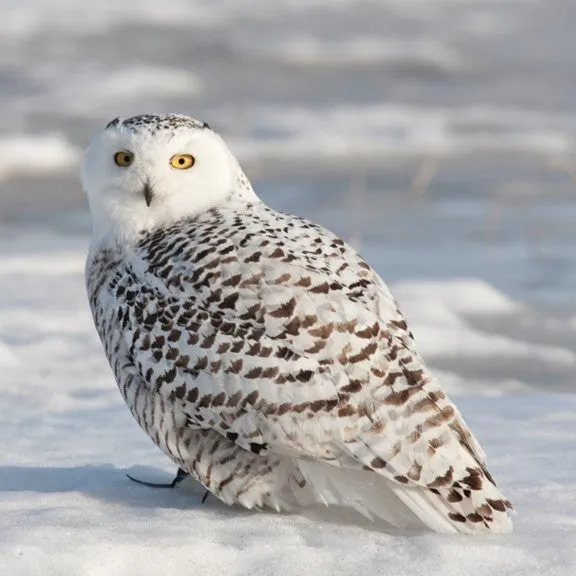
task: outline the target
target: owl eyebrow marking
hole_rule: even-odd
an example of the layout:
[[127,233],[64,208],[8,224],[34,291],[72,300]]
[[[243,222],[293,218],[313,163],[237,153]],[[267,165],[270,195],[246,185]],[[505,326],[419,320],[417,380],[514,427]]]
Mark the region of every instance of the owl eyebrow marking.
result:
[[116,117],[107,124],[105,129],[107,129],[116,126],[119,122],[120,121],[119,117]]

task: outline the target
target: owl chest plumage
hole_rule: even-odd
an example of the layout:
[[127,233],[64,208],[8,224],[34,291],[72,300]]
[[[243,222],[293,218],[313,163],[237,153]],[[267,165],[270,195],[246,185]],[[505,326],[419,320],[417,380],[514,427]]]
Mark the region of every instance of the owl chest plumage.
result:
[[[244,214],[213,212],[143,236],[131,255],[126,254],[116,267],[108,265],[108,279],[101,287],[102,298],[92,299],[97,324],[109,358],[114,359],[120,346],[127,360],[122,365],[111,359],[119,385],[129,406],[139,405],[134,391],[122,383],[129,362],[144,384],[146,393],[165,402],[177,424],[215,429],[225,434],[241,434],[255,441],[247,444],[289,443],[293,428],[301,427],[302,420],[314,421],[329,439],[336,415],[357,417],[356,426],[369,425],[376,386],[390,394],[390,381],[409,374],[415,384],[424,375],[420,366],[411,369],[412,355],[400,339],[394,342],[393,333],[404,322],[388,292],[380,286],[372,270],[344,243],[317,226],[258,207]],[[321,455],[327,455],[315,434],[313,445]],[[139,422],[147,416],[140,410]],[[265,426],[259,419],[266,414]],[[389,324],[381,319],[386,313]]]

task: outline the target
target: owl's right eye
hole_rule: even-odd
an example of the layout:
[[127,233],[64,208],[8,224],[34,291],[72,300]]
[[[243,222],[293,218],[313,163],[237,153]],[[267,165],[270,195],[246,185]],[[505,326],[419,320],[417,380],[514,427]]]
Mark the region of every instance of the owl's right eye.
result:
[[125,167],[130,166],[133,162],[134,156],[131,152],[127,151],[120,151],[115,154],[114,158],[115,164],[121,167]]

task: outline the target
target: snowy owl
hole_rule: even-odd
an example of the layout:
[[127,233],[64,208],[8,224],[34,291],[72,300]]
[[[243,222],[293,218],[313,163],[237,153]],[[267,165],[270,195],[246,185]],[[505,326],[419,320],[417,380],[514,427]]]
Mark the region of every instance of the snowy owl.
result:
[[93,236],[86,267],[87,292],[96,327],[121,392],[135,419],[159,448],[221,501],[250,508],[268,506],[281,511],[317,503],[350,507],[401,528],[424,527],[443,533],[509,532],[512,528],[509,501],[503,496],[486,468],[484,453],[457,410],[419,356],[412,335],[385,283],[357,252],[332,233],[304,219],[271,210],[256,195],[228,146],[208,125],[185,115],[141,115],[111,122],[89,145],[82,164],[82,178],[93,220]]

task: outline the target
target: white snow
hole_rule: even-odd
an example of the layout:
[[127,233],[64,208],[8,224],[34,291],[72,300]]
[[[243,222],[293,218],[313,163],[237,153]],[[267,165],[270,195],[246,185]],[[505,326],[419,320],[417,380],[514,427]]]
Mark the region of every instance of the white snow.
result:
[[[209,576],[248,575],[573,576],[576,572],[576,338],[573,195],[568,175],[575,144],[573,0],[123,0],[100,0],[89,4],[72,0],[0,0],[0,338],[0,576]],[[172,491],[151,489],[129,482],[124,473],[156,481],[170,480],[176,469],[139,429],[121,399],[92,324],[82,281],[86,237],[51,235],[39,227],[62,224],[66,230],[82,229],[87,218],[66,213],[80,202],[76,173],[81,144],[113,117],[159,111],[185,111],[209,121],[256,174],[274,175],[274,164],[288,163],[290,180],[264,183],[264,193],[287,209],[348,231],[389,280],[429,365],[460,408],[489,455],[490,470],[518,509],[514,535],[476,538],[400,533],[374,526],[347,512],[316,510],[300,514],[252,513],[222,506],[212,498],[201,506],[202,490],[189,484]],[[392,172],[382,182],[367,170],[363,206],[341,207],[339,183],[326,164],[346,174],[374,166],[375,176],[392,164],[415,164],[421,157],[446,159],[425,198],[417,203],[396,196],[412,179]],[[35,223],[13,235],[8,218]],[[302,166],[313,168],[326,181],[307,180]],[[492,216],[497,220],[489,242],[483,222]],[[555,308],[549,315],[528,303],[543,302]],[[30,177],[46,176],[46,186],[27,182]],[[542,174],[551,158],[557,172]],[[483,166],[486,153],[498,156]]]
[[439,70],[452,71],[460,69],[464,64],[458,53],[434,39],[424,38],[413,39],[397,38],[384,39],[377,37],[361,36],[335,41],[321,41],[316,37],[299,34],[285,39],[260,44],[252,39],[238,46],[240,50],[268,59],[278,60],[287,63],[300,66],[341,66],[386,64],[391,65],[415,65]]
[[534,153],[555,155],[572,153],[574,142],[567,127],[573,124],[574,118],[569,115],[544,115],[537,111],[512,109],[472,104],[464,107],[420,106],[390,102],[382,104],[357,106],[343,105],[313,109],[297,107],[259,107],[246,110],[243,125],[251,127],[252,133],[235,133],[234,128],[239,124],[235,110],[219,110],[214,115],[229,122],[227,133],[231,148],[241,158],[247,160],[328,160],[360,159],[381,163],[383,158],[393,155],[409,155],[446,156],[488,151]]
[[[71,0],[55,0],[40,3],[35,0],[2,0],[0,7],[4,16],[0,25],[3,34],[15,37],[27,37],[51,29],[71,33],[95,33],[103,31],[110,27],[124,24],[147,23],[191,27],[208,27],[217,26],[248,14],[268,13],[270,9],[269,3],[258,0],[220,0],[208,3],[202,0],[146,0],[118,2],[114,0],[104,0],[92,4],[88,15],[83,5]],[[398,11],[436,10],[444,5],[467,4],[490,5],[496,0],[437,0],[433,3],[428,0],[276,0],[272,10],[283,13],[298,11],[306,12],[323,7],[354,8],[358,5],[378,3]],[[535,3],[543,0],[499,0],[500,3]]]
[[429,281],[413,283],[404,283],[393,287],[393,292],[410,323],[413,331],[416,336],[421,353],[427,357],[442,356],[472,356],[490,358],[506,357],[531,358],[546,362],[573,365],[576,369],[576,355],[570,350],[556,346],[529,343],[521,340],[486,333],[472,327],[467,317],[478,315],[504,315],[522,311],[522,307],[481,280],[453,280],[449,282]]
[[[125,472],[150,480],[170,480],[176,469],[146,437],[133,420],[118,393],[91,322],[83,285],[83,258],[87,240],[83,237],[65,238],[29,233],[0,244],[0,367],[2,396],[0,411],[0,574],[14,576],[218,575],[382,575],[441,576],[538,575],[573,576],[576,557],[576,396],[546,394],[544,385],[536,394],[515,394],[512,388],[497,398],[459,381],[457,403],[488,453],[491,470],[518,511],[514,535],[482,537],[450,537],[426,533],[403,533],[375,526],[347,512],[317,509],[301,514],[254,513],[225,507],[211,497],[201,506],[202,490],[190,483],[173,490],[152,489],[129,482]],[[482,357],[494,334],[485,334],[480,341],[468,323],[468,314],[531,312],[479,280],[449,283],[413,282],[394,287],[413,324],[422,348],[430,347],[427,338],[448,339],[448,330],[456,330],[451,346],[465,345]],[[500,353],[514,355],[525,343],[510,338]],[[441,324],[442,313],[448,316],[447,326]],[[450,373],[437,375],[450,380]]]
[[72,170],[76,169],[81,152],[61,135],[55,134],[39,135],[16,134],[0,136],[0,181],[16,174],[30,176],[40,175],[44,177],[47,171]]
[[204,87],[201,79],[189,70],[182,68],[138,64],[129,66],[116,65],[112,70],[96,63],[87,66],[75,67],[60,64],[41,66],[34,70],[33,79],[45,88],[41,92],[20,100],[17,105],[20,110],[42,111],[51,114],[56,112],[70,116],[80,116],[93,117],[97,115],[108,116],[110,110],[117,110],[121,107],[127,112],[134,109],[143,99],[164,98],[172,96],[179,96],[192,99],[202,92]]
[[515,312],[522,309],[520,305],[482,280],[474,279],[454,279],[449,282],[433,281],[422,281],[415,283],[407,283],[397,284],[394,288],[394,292],[397,299],[422,299],[422,293],[426,291],[437,301],[454,312],[462,314],[503,314]]
[[[33,125],[37,117],[71,121],[68,129],[75,132],[79,119],[102,123],[117,115],[128,116],[144,111],[183,111],[204,116],[223,132],[243,160],[276,161],[355,161],[360,158],[376,163],[392,155],[430,155],[457,156],[463,153],[526,153],[542,155],[573,154],[576,119],[571,106],[557,104],[554,98],[547,106],[530,97],[535,90],[524,84],[523,70],[539,86],[547,86],[548,74],[559,81],[556,91],[569,94],[561,80],[566,72],[549,68],[544,57],[540,75],[525,62],[507,59],[480,49],[474,37],[497,34],[502,53],[519,44],[517,58],[521,57],[524,37],[530,62],[530,22],[538,26],[540,0],[278,0],[272,3],[261,0],[140,0],[91,2],[88,15],[84,5],[73,0],[0,0],[0,74],[5,90],[0,101],[0,129],[13,131],[15,127]],[[563,62],[572,50],[560,40],[553,56]],[[319,97],[313,78],[326,91]],[[366,21],[373,13],[382,26]],[[507,96],[519,90],[519,103]],[[343,86],[334,77],[345,78],[352,74]]]

